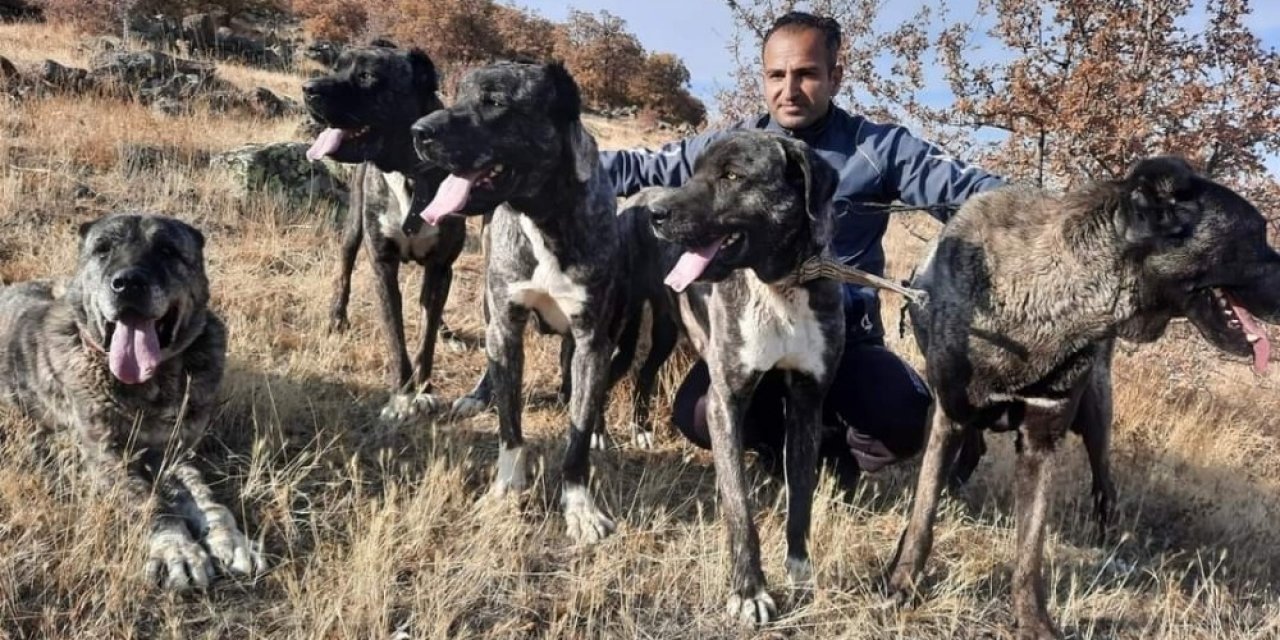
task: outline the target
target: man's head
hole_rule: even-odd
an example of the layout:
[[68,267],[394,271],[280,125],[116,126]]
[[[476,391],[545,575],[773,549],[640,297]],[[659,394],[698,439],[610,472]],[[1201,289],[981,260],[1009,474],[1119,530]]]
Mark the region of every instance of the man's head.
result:
[[787,129],[801,129],[814,123],[826,115],[832,98],[839,87],[843,70],[837,61],[841,40],[840,27],[832,18],[821,18],[804,12],[790,12],[776,19],[765,37],[763,52],[764,92],[768,109],[773,119]]

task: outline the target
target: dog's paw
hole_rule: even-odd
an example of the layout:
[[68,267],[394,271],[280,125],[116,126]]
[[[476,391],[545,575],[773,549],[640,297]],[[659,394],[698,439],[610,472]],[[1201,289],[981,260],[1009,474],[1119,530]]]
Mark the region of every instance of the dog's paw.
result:
[[203,541],[210,553],[224,571],[245,576],[254,576],[265,570],[266,566],[258,545],[246,537],[238,528],[229,510],[220,505],[205,510],[205,516],[212,523]]
[[193,588],[207,588],[214,576],[214,568],[210,557],[204,548],[191,538],[182,525],[157,528],[150,536],[148,556],[144,570],[147,580],[152,584],[159,584],[170,590],[183,591]]
[[488,408],[488,403],[481,399],[471,395],[467,395],[461,397],[454,401],[451,410],[451,415],[458,419],[465,419],[479,414]]
[[349,320],[345,317],[331,316],[327,328],[327,333],[330,335],[337,335],[345,333],[349,328]]
[[606,432],[600,431],[592,432],[590,449],[598,451],[607,451],[612,448],[613,444],[612,440]]
[[425,393],[394,393],[380,412],[380,420],[389,423],[396,423],[407,422],[434,413],[439,407],[439,402],[433,395]]
[[896,567],[888,577],[886,595],[881,607],[885,609],[902,609],[910,606],[916,596],[916,585],[910,571],[904,567]]
[[638,425],[632,425],[632,440],[631,444],[634,449],[645,451],[650,451],[654,449],[656,445],[655,433]]
[[785,566],[789,585],[794,589],[812,589],[813,585],[813,567],[810,558],[796,558],[788,557],[785,562]]
[[491,497],[500,497],[524,492],[529,486],[529,476],[526,452],[523,446],[508,448],[500,448],[496,474],[488,492]]
[[760,588],[752,597],[744,597],[734,593],[728,598],[727,611],[728,615],[743,624],[752,627],[766,624],[777,616],[777,608],[775,602],[764,589]]
[[596,544],[616,531],[615,523],[599,510],[584,486],[566,486],[562,499],[568,534],[576,543],[586,545]]
[[1046,614],[1034,616],[1030,621],[1018,620],[1016,635],[1017,640],[1060,640],[1064,637],[1054,626]]

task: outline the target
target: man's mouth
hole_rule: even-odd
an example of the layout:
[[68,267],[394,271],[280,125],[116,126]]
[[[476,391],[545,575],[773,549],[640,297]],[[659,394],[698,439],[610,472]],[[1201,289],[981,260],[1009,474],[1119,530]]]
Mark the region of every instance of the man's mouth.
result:
[[505,167],[500,163],[487,168],[468,172],[453,172],[441,184],[432,200],[420,215],[430,224],[435,225],[445,216],[458,213],[466,206],[473,188],[492,190],[497,179],[503,175]]

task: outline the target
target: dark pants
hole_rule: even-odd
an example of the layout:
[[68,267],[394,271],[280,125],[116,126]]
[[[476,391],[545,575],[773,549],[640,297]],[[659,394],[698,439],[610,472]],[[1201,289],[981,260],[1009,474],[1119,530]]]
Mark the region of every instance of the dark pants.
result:
[[[924,446],[931,396],[924,381],[908,364],[885,347],[878,338],[847,344],[824,405],[824,431],[820,453],[825,463],[832,464],[846,484],[856,481],[859,470],[871,472],[915,455]],[[763,376],[747,410],[742,430],[744,448],[757,451],[767,464],[780,465],[785,441],[785,371],[773,370]],[[691,369],[677,391],[673,406],[673,422],[690,441],[703,448],[711,448],[703,400],[709,390],[710,380],[707,364],[699,360]]]

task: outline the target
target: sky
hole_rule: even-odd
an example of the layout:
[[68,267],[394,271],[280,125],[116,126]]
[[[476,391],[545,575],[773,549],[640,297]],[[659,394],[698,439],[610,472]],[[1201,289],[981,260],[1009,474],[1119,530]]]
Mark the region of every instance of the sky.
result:
[[[733,59],[727,48],[734,32],[732,16],[724,0],[575,0],[571,2],[552,0],[511,0],[514,5],[530,9],[544,17],[556,21],[563,21],[571,8],[594,13],[605,10],[623,19],[648,52],[672,52],[683,60],[691,75],[691,91],[714,111],[716,90],[732,87]],[[1252,13],[1245,22],[1262,40],[1264,47],[1280,48],[1280,3],[1276,0],[1254,0]],[[912,15],[922,6],[936,4],[930,0],[897,0],[885,3],[879,18],[885,25],[895,25]],[[936,70],[932,78],[926,77],[936,89],[926,89],[922,97],[925,102],[948,101],[951,95]],[[952,15],[965,15],[974,13],[976,0],[951,0]],[[1190,15],[1184,25],[1190,30],[1198,30],[1206,22],[1202,15]],[[1273,158],[1267,163],[1273,176],[1280,176],[1280,158]],[[986,51],[994,57],[1004,54],[994,46]],[[976,55],[983,55],[982,41],[978,40]]]

